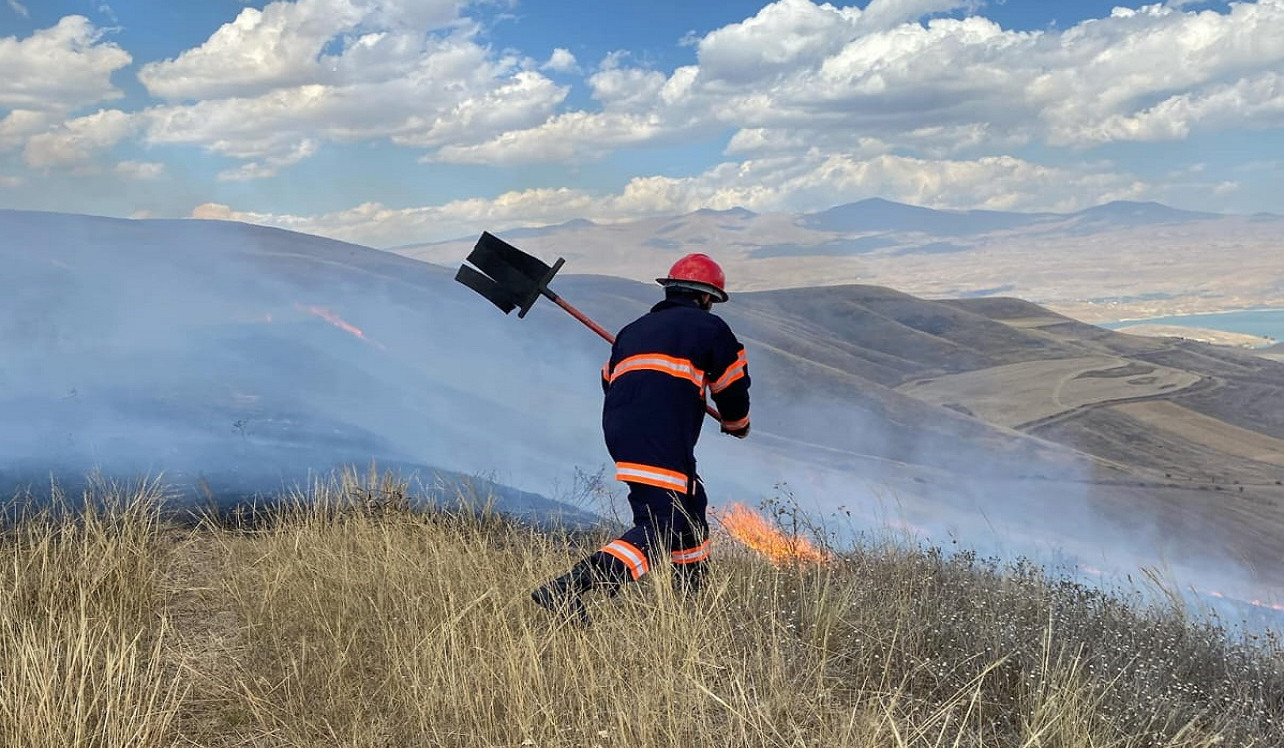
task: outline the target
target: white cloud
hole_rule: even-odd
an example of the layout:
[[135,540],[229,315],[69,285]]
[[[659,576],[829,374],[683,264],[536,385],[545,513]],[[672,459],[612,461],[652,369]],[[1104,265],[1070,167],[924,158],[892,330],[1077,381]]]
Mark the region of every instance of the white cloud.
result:
[[18,0],[7,0],[8,5],[16,14],[25,18],[29,18],[29,10]]
[[875,155],[888,152],[892,149],[887,143],[876,138],[840,136],[836,138],[826,131],[808,130],[797,128],[747,128],[737,131],[731,138],[723,152],[727,155],[761,158],[820,150],[828,151],[834,149],[845,151],[850,155]]
[[633,179],[621,195],[608,203],[622,216],[637,216],[703,208],[724,209],[741,206],[755,211],[802,210],[877,196],[935,208],[983,208],[1001,210],[1042,210],[1094,204],[1103,191],[1113,199],[1137,195],[1143,188],[1130,177],[1115,174],[1100,166],[1079,171],[1049,167],[1010,157],[986,157],[970,160],[928,160],[888,154],[863,159],[817,153],[803,158],[766,159],[724,164],[696,177],[676,179],[656,177]]
[[[1078,27],[1065,35],[1062,46],[1075,54],[1063,61],[1062,52],[1041,48],[1032,62],[1043,62],[1046,72],[1032,77],[1033,101],[1041,106],[1040,118],[1047,124],[1047,140],[1054,144],[1085,144],[1112,140],[1167,139],[1200,127],[1253,126],[1271,118],[1271,107],[1260,105],[1279,94],[1247,91],[1241,103],[1219,95],[1227,90],[1240,89],[1267,78],[1284,66],[1284,35],[1277,33],[1284,21],[1284,1],[1262,0],[1256,4],[1233,3],[1229,12],[1180,12],[1157,4]],[[1205,108],[1201,111],[1181,106],[1179,102],[1220,98],[1234,109]],[[1134,118],[1148,120],[1143,127],[1131,128],[1122,123]],[[1167,99],[1176,104],[1166,109],[1154,105]]]
[[135,125],[131,115],[118,110],[100,110],[94,114],[69,120],[52,130],[29,138],[23,155],[28,166],[45,169],[49,168],[82,166],[90,163],[95,155],[120,143],[134,131]]
[[406,69],[422,57],[425,37],[434,31],[460,25],[457,0],[277,0],[260,9],[244,8],[233,21],[218,28],[203,45],[185,51],[176,58],[145,64],[138,76],[154,96],[172,99],[250,98],[276,89],[316,83],[347,84],[385,80],[389,74]]
[[1186,93],[1168,98],[1144,110],[1109,116],[1092,128],[1085,128],[1074,132],[1074,140],[1091,142],[1148,141],[1179,140],[1186,138],[1196,126],[1230,128],[1241,126],[1265,128],[1284,126],[1284,74],[1269,72],[1223,85],[1211,85],[1196,93]]
[[0,78],[0,108],[64,112],[122,96],[110,81],[111,74],[132,62],[130,55],[113,43],[103,41],[103,32],[97,29],[84,16],[65,16],[52,28],[38,30],[24,40],[13,37],[0,38],[0,70],[6,71]]
[[233,21],[222,26],[201,46],[184,52],[175,59],[148,63],[142,67],[138,77],[153,95],[173,99],[206,99],[232,96],[251,97],[282,87],[289,87],[314,82],[324,70],[319,59],[330,40],[340,33],[353,31],[364,15],[361,10],[346,0],[301,0],[297,3],[271,2],[261,10],[251,7],[243,9]]
[[248,8],[202,45],[170,61],[145,65],[140,77],[155,95],[200,100],[157,107],[147,112],[147,140],[152,143],[196,144],[218,153],[251,162],[222,173],[222,179],[262,179],[316,151],[306,143],[387,139],[399,145],[424,149],[483,141],[505,131],[526,129],[548,120],[568,91],[532,69],[533,62],[511,57],[496,57],[472,38],[476,28],[458,17],[456,3],[377,0],[300,0],[296,3],[273,2],[260,11]]
[[661,214],[684,213],[702,208],[725,209],[741,206],[759,212],[810,210],[876,195],[937,208],[987,208],[999,210],[1074,210],[1112,199],[1145,198],[1153,189],[1128,175],[1114,172],[1108,164],[1086,164],[1074,169],[1049,167],[1010,157],[931,161],[888,154],[862,158],[815,153],[805,157],[778,157],[722,164],[690,178],[651,177],[632,178],[617,194],[597,195],[574,189],[529,189],[506,193],[494,199],[464,199],[440,205],[397,209],[370,202],[348,210],[314,216],[280,215],[235,210],[225,205],[202,205],[192,215],[276,226],[375,246],[392,246],[470,235],[478,226],[511,227],[543,225],[584,217],[600,221],[620,221]]
[[[783,128],[747,128],[739,130],[731,137],[724,152],[729,155],[757,158],[792,154],[823,153],[842,154],[851,157],[867,157],[891,152],[896,149],[891,143],[880,138],[834,129],[824,129],[800,127]],[[930,158],[939,159],[982,146],[1008,145],[1013,146],[1023,144],[1019,139],[1011,139],[1006,143],[995,137],[984,124],[951,126],[930,126],[910,129],[898,134],[897,139],[901,146],[909,145],[917,152]]]
[[584,112],[572,112],[557,116],[536,128],[507,131],[487,142],[476,144],[446,145],[437,150],[434,159],[442,162],[488,164],[505,166],[532,163],[569,161],[598,157],[614,149],[659,142],[679,134],[676,129],[662,122],[658,117],[625,113],[592,114]]
[[[238,214],[225,204],[211,203],[206,203],[198,206],[192,210],[190,217],[194,219],[209,220],[239,220],[234,217]],[[239,215],[245,216],[250,215],[243,213]]]
[[765,7],[749,19],[713,31],[698,42],[701,78],[740,84],[769,78],[816,66],[828,56],[837,52],[855,35],[860,11],[853,8],[839,9],[827,4],[818,6],[807,0],[781,0]]
[[[432,101],[418,103],[416,110],[407,117],[403,126],[390,136],[392,141],[399,144],[423,147],[436,147],[453,143],[468,143],[486,139],[493,133],[519,130],[546,120],[566,96],[567,88],[553,84],[548,78],[532,71],[521,71],[505,77],[492,70],[483,81],[478,79],[476,89],[460,91],[455,97],[447,95]],[[438,87],[439,80],[425,82],[432,87]]]
[[99,2],[95,4],[97,12],[104,16],[113,24],[119,24],[119,19],[115,12],[108,2]]
[[930,15],[952,11],[963,8],[974,10],[984,4],[975,0],[871,0],[859,17],[859,25],[864,31],[884,30],[903,23],[913,22]]
[[574,55],[568,50],[564,48],[556,48],[541,68],[561,73],[576,73],[580,72],[578,63]]
[[730,162],[689,177],[640,176],[607,197],[558,188],[518,190],[493,200],[467,200],[401,211],[370,203],[322,217],[237,214],[375,244],[408,241],[485,221],[533,224],[583,217],[614,219],[675,210],[742,205],[757,210],[808,208],[876,195],[937,207],[1068,209],[1115,198],[1160,194],[1086,155],[1077,168],[1055,168],[1008,156],[1016,146],[1089,148],[1109,142],[1179,140],[1197,132],[1279,127],[1284,118],[1284,0],[1244,1],[1209,11],[1178,0],[1117,11],[1063,30],[1013,31],[980,16],[954,12],[981,6],[967,0],[870,0],[863,9],[802,0],[778,0],[742,21],[693,39],[696,62],[667,72],[636,63],[628,51],[613,52],[584,80],[594,103],[586,108],[567,107],[569,91],[543,73],[578,73],[580,63],[567,48],[556,48],[545,61],[487,47],[482,29],[459,13],[463,0],[275,0],[260,10],[248,7],[198,47],[141,68],[140,81],[163,102],[130,116],[118,112],[61,120],[116,95],[109,76],[132,60],[83,18],[71,17],[24,40],[0,39],[0,66],[26,73],[1,79],[0,149],[22,147],[28,163],[39,168],[83,166],[124,138],[138,133],[148,145],[190,145],[235,161],[218,179],[230,181],[270,178],[333,143],[384,142],[421,151],[421,160],[500,166],[544,162],[576,163],[624,149],[679,143],[723,144]]
[[0,151],[5,151],[21,146],[31,136],[48,129],[55,119],[50,113],[23,109],[14,109],[0,121]]
[[526,132],[505,132],[487,141],[443,150],[441,159],[498,163],[595,157],[612,149],[739,129],[728,152],[743,153],[768,145],[762,134],[773,130],[769,153],[792,141],[800,149],[864,152],[873,141],[928,157],[938,157],[974,148],[999,153],[1017,143],[1083,146],[1122,140],[1180,139],[1195,131],[1278,126],[1279,120],[1279,72],[1284,63],[1284,0],[1232,4],[1227,12],[1182,10],[1160,4],[1128,9],[1060,31],[1014,32],[979,16],[906,23],[923,14],[974,6],[949,0],[875,0],[863,11],[797,0],[779,0],[745,21],[712,31],[698,42],[699,65],[680,69],[665,78],[654,70],[624,66],[619,55],[589,80],[602,111],[562,112]]
[[166,168],[164,163],[154,162],[122,161],[116,165],[115,172],[126,179],[144,181],[155,180],[164,175]]
[[292,149],[281,155],[276,155],[265,158],[262,162],[253,162],[242,165],[234,169],[223,171],[218,176],[219,181],[249,181],[273,176],[281,169],[299,162],[308,158],[315,154],[318,149],[318,145],[316,141],[306,138],[294,144]]
[[652,107],[666,83],[667,77],[660,72],[635,68],[608,68],[592,75],[588,81],[593,92],[593,97],[601,102],[607,111],[635,111],[644,112]]

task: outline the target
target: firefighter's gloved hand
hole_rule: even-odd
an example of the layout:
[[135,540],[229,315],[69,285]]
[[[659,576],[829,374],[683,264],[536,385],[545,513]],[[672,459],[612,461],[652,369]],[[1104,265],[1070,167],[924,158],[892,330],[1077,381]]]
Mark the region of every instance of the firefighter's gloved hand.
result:
[[740,428],[736,429],[729,429],[724,422],[721,428],[721,432],[735,437],[741,439],[745,438],[750,433],[750,425],[747,424]]

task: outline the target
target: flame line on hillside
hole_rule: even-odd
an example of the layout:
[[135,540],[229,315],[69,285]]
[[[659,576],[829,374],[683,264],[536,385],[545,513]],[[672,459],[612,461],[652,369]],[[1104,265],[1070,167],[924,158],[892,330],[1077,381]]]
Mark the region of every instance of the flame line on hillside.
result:
[[741,503],[732,503],[723,509],[714,511],[713,515],[720,523],[724,531],[735,541],[767,558],[770,563],[777,566],[802,563],[827,564],[832,560],[831,554],[816,548],[806,538],[788,535],[775,527],[759,513]]
[[324,307],[317,305],[305,305],[295,302],[295,308],[320,318],[335,327],[363,341],[380,349],[386,349],[383,345],[368,338],[364,331],[345,320],[336,313]]

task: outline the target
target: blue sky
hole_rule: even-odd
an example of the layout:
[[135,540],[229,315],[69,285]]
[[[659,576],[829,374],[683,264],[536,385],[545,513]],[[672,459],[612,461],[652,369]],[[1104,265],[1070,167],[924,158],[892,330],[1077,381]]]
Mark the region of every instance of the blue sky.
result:
[[1231,212],[1284,211],[1284,0],[1131,4],[1076,0],[868,0],[860,3],[531,0],[201,0],[0,0],[0,207],[140,217],[216,217],[275,225],[383,248],[579,218],[615,221],[708,208],[798,212],[874,197],[939,208],[1072,211],[1115,199],[1156,200],[1180,207]]

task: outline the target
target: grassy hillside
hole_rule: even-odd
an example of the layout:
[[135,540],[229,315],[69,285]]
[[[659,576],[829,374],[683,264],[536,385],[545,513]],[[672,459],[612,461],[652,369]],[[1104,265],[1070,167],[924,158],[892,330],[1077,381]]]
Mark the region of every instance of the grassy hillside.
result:
[[[755,428],[759,444],[788,443],[790,459],[847,470],[859,482],[875,472],[866,457],[896,462],[895,474],[921,483],[898,489],[907,497],[949,501],[959,482],[972,480],[992,507],[1005,495],[1024,507],[1055,493],[1077,497],[1115,525],[1156,527],[1163,542],[1204,566],[1228,562],[1246,566],[1260,585],[1284,590],[1277,561],[1284,553],[1284,389],[1284,364],[1246,351],[1181,340],[1127,335],[1089,325],[1016,298],[929,300],[874,285],[847,285],[734,294],[731,303],[717,307],[749,349],[755,392]],[[655,287],[593,277],[569,276],[558,279],[558,290],[608,327],[625,323],[659,296]],[[986,486],[988,479],[1000,476],[1018,486]],[[815,506],[829,497],[808,497]]]
[[691,746],[1272,746],[1284,744],[1284,654],[1275,636],[1232,642],[1216,625],[1044,576],[1036,569],[878,543],[844,550],[831,565],[781,569],[718,537],[716,574],[700,599],[686,606],[672,594],[663,573],[615,598],[591,603],[595,624],[587,630],[560,627],[527,600],[527,590],[603,538],[541,534],[486,512],[448,514],[411,511],[402,484],[380,478],[329,484],[270,512],[179,524],[161,514],[161,486],[98,487],[85,513],[26,515],[4,528],[0,549],[0,746]]

